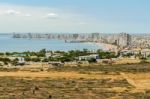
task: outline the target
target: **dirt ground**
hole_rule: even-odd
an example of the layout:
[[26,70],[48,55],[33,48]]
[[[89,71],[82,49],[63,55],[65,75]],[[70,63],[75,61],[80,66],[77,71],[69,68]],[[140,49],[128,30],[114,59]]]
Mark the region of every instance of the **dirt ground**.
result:
[[0,99],[150,99],[150,79],[149,64],[145,64],[147,65],[136,65],[134,66],[130,65],[120,66],[88,67],[74,67],[58,69],[54,69],[47,71],[43,71],[35,72],[18,70],[16,71],[7,70],[5,71],[1,70],[0,73]]
[[127,74],[123,73],[126,75],[127,79],[127,80],[131,80],[131,81],[136,88],[139,89],[150,90],[150,73],[125,73]]
[[0,72],[0,77],[19,77],[26,78],[24,77],[37,78],[47,78],[45,77],[56,79],[60,78],[73,79],[77,79],[81,78],[88,79],[100,79],[105,78],[118,79],[118,80],[122,78],[126,79],[130,85],[134,86],[138,89],[150,89],[150,73],[125,73],[121,72],[120,75],[114,75],[116,76],[109,74],[110,75],[106,75],[101,73],[98,73],[100,74],[92,72],[89,74],[83,74],[76,72],[56,72],[58,71],[50,72],[29,72],[19,71],[17,72]]
[[[76,72],[28,72],[24,72],[20,71],[18,72],[0,72],[0,99],[107,99],[111,98],[115,96],[117,98],[116,93],[121,94],[121,97],[124,97],[127,92],[125,91],[130,90],[126,88],[131,88],[132,90],[132,85],[131,85],[120,75],[116,74],[112,74],[94,73],[94,72],[90,74],[83,74]],[[52,97],[54,98],[49,98],[49,94]]]

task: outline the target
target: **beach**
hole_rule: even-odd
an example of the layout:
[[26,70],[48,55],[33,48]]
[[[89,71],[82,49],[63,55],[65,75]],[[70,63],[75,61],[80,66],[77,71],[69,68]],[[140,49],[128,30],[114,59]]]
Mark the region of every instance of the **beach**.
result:
[[116,51],[117,50],[117,46],[111,44],[101,43],[97,42],[99,43],[93,42],[88,42],[88,44],[96,45],[106,51]]
[[103,46],[104,50],[116,50],[117,48],[117,46],[111,44],[101,43],[96,43],[96,45],[101,46]]

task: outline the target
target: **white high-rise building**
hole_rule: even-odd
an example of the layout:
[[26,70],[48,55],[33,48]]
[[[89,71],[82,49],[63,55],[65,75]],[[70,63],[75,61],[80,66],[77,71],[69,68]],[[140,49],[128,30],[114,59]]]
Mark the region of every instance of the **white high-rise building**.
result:
[[132,40],[132,38],[130,34],[125,33],[121,33],[120,35],[119,33],[117,45],[121,46],[119,47],[124,47],[131,46]]

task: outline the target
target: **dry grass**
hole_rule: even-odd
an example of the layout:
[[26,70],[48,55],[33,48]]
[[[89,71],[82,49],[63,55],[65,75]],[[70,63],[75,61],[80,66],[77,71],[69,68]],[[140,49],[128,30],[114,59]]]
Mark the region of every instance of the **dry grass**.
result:
[[150,73],[126,73],[127,76],[135,82],[135,85],[137,88],[138,89],[150,90]]
[[0,77],[0,98],[3,99],[27,99],[51,99],[47,97],[49,97],[49,94],[52,98],[53,99],[101,99],[99,98],[105,99],[113,97],[120,93],[122,94],[122,96],[125,94],[128,89],[126,88],[132,88],[132,86],[125,80],[124,79],[120,80],[114,79],[112,80],[111,78],[107,79],[89,79],[81,78],[77,79],[73,78],[72,79],[62,78],[52,79],[54,78],[39,78],[13,77]]
[[125,59],[121,59],[115,62],[114,64],[137,64],[141,62],[141,60],[140,59],[136,59],[124,58]]
[[[63,77],[68,78],[87,78],[85,77],[91,78],[92,76],[91,74],[90,76],[86,74],[80,74],[73,72],[26,72],[20,71],[18,72],[6,72],[8,73],[4,72],[0,72],[0,76],[4,76],[15,77],[33,77],[31,78],[40,77],[44,77],[59,78],[65,78]],[[94,78],[97,78],[96,74],[95,76],[94,74]]]
[[0,77],[0,99],[150,99],[150,73],[150,69],[149,64],[137,64],[133,65],[124,65],[108,66],[104,66],[74,67],[64,67],[53,69],[46,71],[35,72],[23,71],[7,69],[8,70],[2,69],[1,68]]

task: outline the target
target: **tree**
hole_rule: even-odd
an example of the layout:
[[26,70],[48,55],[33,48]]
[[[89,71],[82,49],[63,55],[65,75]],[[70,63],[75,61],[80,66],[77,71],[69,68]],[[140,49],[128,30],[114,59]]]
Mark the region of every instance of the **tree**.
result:
[[46,54],[46,49],[43,49],[38,52],[40,53]]
[[88,49],[83,49],[84,54],[85,53],[88,53]]
[[18,58],[14,59],[11,63],[11,64],[16,66],[18,63]]
[[0,56],[3,56],[4,54],[5,53],[0,53]]
[[29,57],[25,57],[25,61],[28,61],[26,62],[31,61],[31,58]]
[[49,62],[49,59],[45,58],[41,61],[44,62]]
[[103,59],[105,59],[116,58],[116,57],[115,53],[111,52],[105,52],[100,50],[96,53],[98,53],[100,58]]
[[43,50],[40,50],[37,54],[38,57],[45,57],[46,55],[46,49],[41,49]]
[[39,58],[32,58],[31,61],[36,62],[40,62],[42,60]]
[[96,59],[94,58],[92,58],[88,60],[88,62],[93,63],[97,62],[96,61]]

